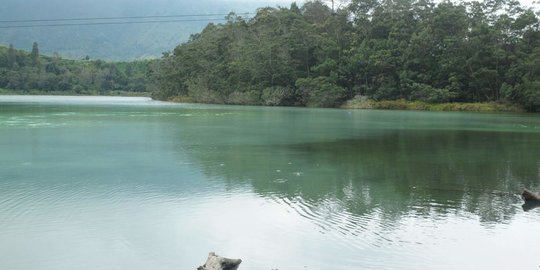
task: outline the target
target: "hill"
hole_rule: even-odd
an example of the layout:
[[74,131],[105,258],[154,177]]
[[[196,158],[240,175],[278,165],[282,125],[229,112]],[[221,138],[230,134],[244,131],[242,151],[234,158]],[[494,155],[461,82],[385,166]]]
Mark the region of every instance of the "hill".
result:
[[56,55],[52,57],[40,56],[37,42],[30,53],[10,47],[0,46],[0,93],[17,94],[42,94],[97,95],[145,95],[148,91],[149,79],[152,73],[152,68],[158,60],[152,60],[125,62],[107,62],[100,60],[91,61],[87,60],[65,60]]
[[[12,44],[17,48],[30,50],[33,42],[39,42],[42,54],[51,55],[56,52],[64,58],[71,59],[81,59],[88,55],[92,59],[99,59],[119,61],[155,58],[160,57],[163,52],[169,51],[179,43],[187,41],[191,34],[199,32],[210,22],[222,22],[226,14],[232,11],[239,13],[255,12],[256,8],[267,5],[275,6],[281,3],[286,4],[285,0],[259,0],[253,1],[231,0],[208,0],[196,1],[174,0],[75,0],[71,1],[57,0],[44,1],[40,0],[3,0],[0,11],[0,44],[8,45]],[[184,14],[222,14],[215,16],[195,18],[202,21],[135,24],[46,27],[18,28],[1,28],[1,27],[42,24],[89,23],[106,22],[103,20],[66,21],[30,22],[5,22],[12,20],[35,20],[50,19],[112,17],[181,15]],[[109,22],[131,22],[144,20],[138,19],[107,20]],[[178,17],[167,19],[187,19]],[[160,21],[168,18],[159,18]],[[159,20],[155,18],[147,20]]]

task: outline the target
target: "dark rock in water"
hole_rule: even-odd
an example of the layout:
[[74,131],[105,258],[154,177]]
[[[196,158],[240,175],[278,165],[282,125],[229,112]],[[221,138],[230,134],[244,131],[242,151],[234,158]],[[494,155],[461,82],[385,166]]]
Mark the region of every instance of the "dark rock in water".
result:
[[524,190],[522,194],[522,198],[526,201],[535,201],[540,202],[540,195],[537,194],[528,190]]
[[538,207],[540,207],[540,195],[537,194],[528,190],[524,190],[522,194],[522,198],[525,202],[526,203],[522,205],[522,207],[524,211],[528,211]]
[[231,259],[222,257],[217,255],[213,252],[209,253],[208,258],[205,264],[201,266],[198,267],[197,270],[237,270],[239,266],[242,261],[241,259]]

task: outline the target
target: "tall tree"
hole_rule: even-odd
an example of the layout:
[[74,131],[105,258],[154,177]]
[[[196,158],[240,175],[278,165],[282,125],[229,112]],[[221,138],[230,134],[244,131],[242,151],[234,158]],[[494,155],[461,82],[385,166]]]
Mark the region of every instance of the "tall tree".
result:
[[7,57],[7,63],[9,68],[14,68],[16,65],[16,55],[15,50],[13,44],[10,44],[9,47]]
[[38,43],[36,42],[34,42],[32,46],[32,50],[30,54],[31,62],[32,62],[32,66],[37,67],[38,67],[40,63],[39,58],[39,50]]

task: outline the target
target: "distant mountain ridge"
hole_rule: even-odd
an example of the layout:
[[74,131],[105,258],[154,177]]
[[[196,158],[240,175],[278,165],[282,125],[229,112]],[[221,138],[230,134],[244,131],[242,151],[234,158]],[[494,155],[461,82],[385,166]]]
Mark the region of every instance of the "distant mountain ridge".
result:
[[[46,55],[51,55],[56,52],[64,58],[73,59],[82,59],[88,55],[91,59],[120,60],[131,60],[157,58],[164,52],[172,50],[176,45],[187,40],[191,34],[199,32],[210,22],[222,22],[225,16],[170,18],[169,20],[196,19],[204,19],[200,21],[135,24],[76,26],[21,28],[0,28],[0,44],[12,44],[17,48],[29,50],[34,41],[39,42],[40,51]],[[236,0],[227,1],[219,0],[186,1],[182,0],[155,0],[151,1],[139,0],[50,0],[46,1],[38,0],[4,0],[0,12],[1,21],[18,20],[36,20],[49,19],[144,16],[219,14],[254,12],[257,8],[267,6],[288,5],[288,1],[280,0],[269,1],[265,0],[248,1]],[[106,22],[102,20],[84,21],[14,22],[0,22],[0,26],[12,26],[21,25]],[[121,20],[107,20],[110,22],[140,21],[144,19],[123,19]],[[154,18],[148,20],[168,20]]]

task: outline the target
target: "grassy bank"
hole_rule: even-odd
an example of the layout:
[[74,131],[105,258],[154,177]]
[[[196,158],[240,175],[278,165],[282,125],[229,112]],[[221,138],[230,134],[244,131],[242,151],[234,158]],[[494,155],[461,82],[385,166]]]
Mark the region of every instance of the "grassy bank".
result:
[[377,101],[364,98],[354,99],[345,102],[340,108],[353,109],[371,109],[394,110],[412,110],[435,111],[464,111],[487,112],[524,112],[524,109],[516,105],[496,103],[495,102],[475,103],[461,103],[457,102],[451,103],[430,103],[419,101],[393,100],[387,100]]

